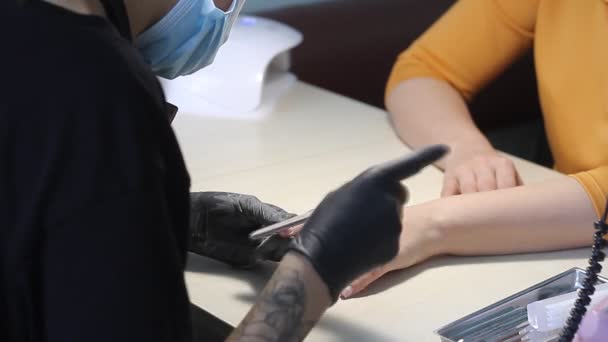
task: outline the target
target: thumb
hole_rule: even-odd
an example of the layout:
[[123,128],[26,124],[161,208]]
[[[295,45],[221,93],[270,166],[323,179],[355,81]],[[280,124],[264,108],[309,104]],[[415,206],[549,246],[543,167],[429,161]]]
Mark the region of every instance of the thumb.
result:
[[262,227],[281,222],[295,216],[294,214],[289,213],[282,209],[274,205],[265,203],[259,200],[256,196],[244,195],[239,198],[239,204],[243,212],[251,219]]
[[279,207],[271,204],[262,203],[262,213],[260,217],[263,221],[262,224],[266,226],[267,225],[273,224],[284,221],[291,218],[296,216],[296,214],[290,213]]

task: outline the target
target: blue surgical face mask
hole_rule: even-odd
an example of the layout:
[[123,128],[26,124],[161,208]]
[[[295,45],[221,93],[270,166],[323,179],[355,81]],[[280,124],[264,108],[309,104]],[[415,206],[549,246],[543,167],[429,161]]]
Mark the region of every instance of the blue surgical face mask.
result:
[[135,44],[156,75],[169,79],[191,74],[212,63],[217,52],[223,43],[227,40],[229,32],[244,3],[244,0],[234,0],[230,9],[226,12],[217,8],[212,0],[179,0],[173,9],[157,23],[136,38]]

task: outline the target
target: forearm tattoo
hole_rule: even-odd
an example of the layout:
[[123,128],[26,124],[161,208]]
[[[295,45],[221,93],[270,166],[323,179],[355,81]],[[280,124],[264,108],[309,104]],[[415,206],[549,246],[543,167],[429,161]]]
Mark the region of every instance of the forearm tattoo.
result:
[[317,320],[305,321],[307,298],[306,288],[297,270],[284,270],[275,275],[262,294],[255,310],[249,313],[235,334],[236,340],[241,341],[261,342],[288,341],[301,341],[315,324]]

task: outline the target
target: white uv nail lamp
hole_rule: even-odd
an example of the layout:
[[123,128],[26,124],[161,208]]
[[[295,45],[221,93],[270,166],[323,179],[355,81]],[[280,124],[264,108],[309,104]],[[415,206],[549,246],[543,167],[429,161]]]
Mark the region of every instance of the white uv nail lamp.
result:
[[252,120],[261,119],[271,112],[274,105],[296,82],[297,78],[290,71],[291,64],[290,51],[302,42],[303,37],[301,33],[286,25],[273,20],[251,16],[241,16],[234,24],[228,40],[221,48],[211,65],[191,75],[172,80],[160,79],[168,101],[178,106],[181,112],[197,115],[226,118]]

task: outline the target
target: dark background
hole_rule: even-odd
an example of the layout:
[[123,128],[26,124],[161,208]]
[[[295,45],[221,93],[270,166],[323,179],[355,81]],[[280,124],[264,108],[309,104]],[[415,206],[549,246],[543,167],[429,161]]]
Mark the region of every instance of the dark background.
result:
[[[452,0],[249,0],[245,8],[246,13],[275,19],[296,28],[304,34],[304,41],[293,53],[293,70],[301,80],[384,109],[384,88],[392,66],[397,56],[456,1]],[[496,147],[505,151],[545,165],[551,165],[550,155],[548,151],[537,94],[532,50],[512,66],[500,77],[480,93],[470,105],[476,123],[485,132]]]

